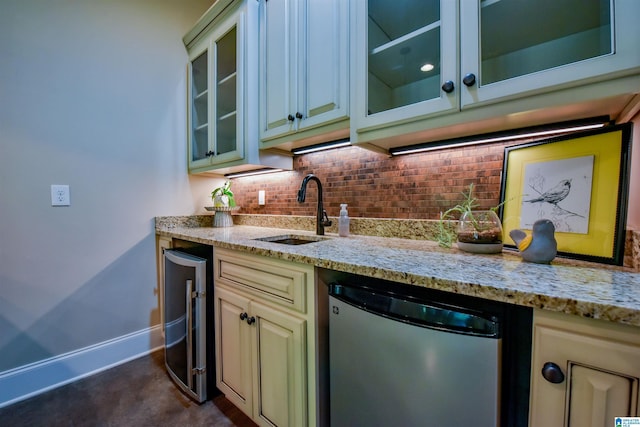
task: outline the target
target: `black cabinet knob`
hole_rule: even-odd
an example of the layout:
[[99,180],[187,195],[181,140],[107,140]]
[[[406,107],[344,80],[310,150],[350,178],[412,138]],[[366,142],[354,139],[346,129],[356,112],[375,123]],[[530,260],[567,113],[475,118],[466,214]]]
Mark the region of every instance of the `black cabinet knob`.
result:
[[207,151],[205,154],[207,157],[213,156],[216,154],[212,151]]
[[244,320],[247,319],[248,315],[246,312],[242,312],[244,313],[241,313],[239,317],[240,317],[240,320]]
[[254,316],[252,316],[246,320],[249,325],[254,324],[256,320]]
[[470,74],[465,75],[463,79],[463,83],[467,86],[470,87],[474,85],[476,81],[476,76],[472,73],[468,73]]
[[293,115],[289,114],[287,118],[289,121],[294,121],[295,119]]
[[450,93],[454,91],[455,87],[454,82],[450,80],[445,82],[444,82],[442,86],[442,90],[447,93]]
[[295,117],[298,119],[302,119],[303,116],[302,115],[300,112],[296,112]]
[[556,364],[552,362],[546,362],[543,367],[541,372],[543,377],[548,381],[555,384],[560,384],[566,379],[560,367]]

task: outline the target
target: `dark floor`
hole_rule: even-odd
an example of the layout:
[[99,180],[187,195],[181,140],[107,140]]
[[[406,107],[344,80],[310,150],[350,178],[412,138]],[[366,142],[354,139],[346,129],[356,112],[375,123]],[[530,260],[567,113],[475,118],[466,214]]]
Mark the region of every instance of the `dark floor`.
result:
[[23,426],[35,427],[46,426],[192,426],[225,426],[256,427],[253,422],[221,395],[200,405],[191,400],[181,393],[169,377],[164,366],[163,351],[157,351],[149,355],[4,408],[0,408],[0,426],[18,427]]

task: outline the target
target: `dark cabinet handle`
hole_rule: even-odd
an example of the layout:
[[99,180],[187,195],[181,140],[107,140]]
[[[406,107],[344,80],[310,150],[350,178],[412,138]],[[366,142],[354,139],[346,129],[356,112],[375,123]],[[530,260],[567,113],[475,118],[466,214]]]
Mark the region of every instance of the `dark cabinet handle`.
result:
[[566,379],[560,367],[556,364],[552,362],[546,362],[543,367],[541,372],[543,377],[548,381],[555,384],[560,384]]
[[213,156],[215,156],[215,153],[213,151],[209,151],[204,154],[208,157]]
[[450,93],[454,91],[455,87],[454,82],[450,80],[445,82],[444,82],[442,86],[442,90],[447,93]]
[[303,116],[302,115],[300,112],[296,112],[295,117],[298,119],[302,119]]
[[289,114],[287,118],[289,121],[294,121],[295,119],[293,115]]
[[476,76],[472,73],[468,73],[470,74],[465,75],[463,79],[463,83],[467,86],[470,87],[474,85],[476,81]]
[[250,325],[254,323],[255,323],[256,320],[254,316],[249,317],[248,313],[244,312],[239,315],[241,321],[242,320],[246,320],[246,322]]

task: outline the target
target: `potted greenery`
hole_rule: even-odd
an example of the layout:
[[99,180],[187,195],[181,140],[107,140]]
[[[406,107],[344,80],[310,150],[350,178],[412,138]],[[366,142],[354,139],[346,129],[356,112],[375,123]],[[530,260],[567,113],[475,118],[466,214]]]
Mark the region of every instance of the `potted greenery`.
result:
[[[479,253],[497,253],[502,251],[502,225],[496,213],[501,204],[488,210],[477,210],[478,204],[477,200],[473,195],[474,184],[472,182],[467,193],[463,192],[464,200],[459,204],[442,213],[439,221],[437,241],[443,247],[451,247],[455,241],[459,249],[470,252]],[[457,224],[451,222],[457,218]]]
[[236,204],[233,193],[230,188],[231,186],[231,181],[226,181],[223,185],[217,188],[210,194],[214,205],[213,207],[206,207],[207,210],[215,212],[213,220],[213,227],[228,227],[233,225],[233,220],[231,212],[240,208]]
[[224,185],[213,190],[211,197],[214,204],[214,208],[235,207],[236,205],[233,192],[230,190],[231,185],[231,181],[227,180]]

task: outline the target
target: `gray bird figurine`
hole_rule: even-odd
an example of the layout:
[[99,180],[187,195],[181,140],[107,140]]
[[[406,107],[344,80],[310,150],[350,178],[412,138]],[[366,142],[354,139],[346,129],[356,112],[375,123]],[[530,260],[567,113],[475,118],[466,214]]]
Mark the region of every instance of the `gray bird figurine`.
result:
[[545,219],[540,219],[533,224],[532,235],[527,235],[523,230],[511,230],[509,234],[518,248],[523,260],[534,263],[547,264],[551,262],[557,255],[557,243],[554,236],[555,228],[551,220]]
[[571,187],[571,180],[569,179],[567,180],[563,180],[557,185],[551,189],[545,192],[538,197],[534,199],[524,201],[529,203],[546,202],[555,205],[566,198],[569,194]]

